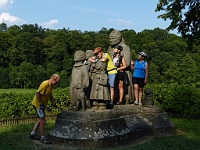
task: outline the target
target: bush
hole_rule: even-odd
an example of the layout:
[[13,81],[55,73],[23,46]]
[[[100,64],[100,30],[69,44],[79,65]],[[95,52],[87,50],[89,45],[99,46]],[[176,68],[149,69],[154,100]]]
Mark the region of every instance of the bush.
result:
[[[31,104],[33,98],[35,94],[35,92],[33,93],[20,93],[14,92],[16,93],[1,93],[0,96],[0,118],[2,119],[13,118],[24,117],[35,114],[35,110],[33,108]],[[46,114],[59,113],[61,110],[66,108],[69,104],[70,99],[69,98],[69,88],[65,88],[63,89],[57,89],[53,90],[53,95],[57,104],[58,108],[53,108],[50,102],[50,100],[47,107]]]
[[[171,114],[180,116],[182,117],[199,118],[200,114],[199,105],[200,107],[200,90],[194,85],[181,85],[179,84],[176,83],[172,84],[156,84],[148,85],[144,88],[149,88],[153,89],[153,98],[156,106],[157,105],[158,105],[166,111]],[[35,92],[31,93],[20,93],[14,92],[16,93],[0,93],[0,118],[7,119],[7,118],[26,117],[26,116],[35,114],[35,111],[32,106],[31,103],[34,96]],[[49,102],[47,107],[46,114],[56,114],[67,108],[70,104],[69,89],[69,87],[65,88],[58,88],[53,90],[53,95],[57,104],[58,108],[56,108],[52,107],[51,103]]]
[[196,118],[200,116],[200,112],[199,108],[200,104],[200,90],[194,85],[183,85],[176,83],[172,84],[165,84],[149,85],[145,88],[152,88],[153,90],[153,96],[155,104],[159,105],[160,106],[166,111],[172,114],[181,116],[185,117]]

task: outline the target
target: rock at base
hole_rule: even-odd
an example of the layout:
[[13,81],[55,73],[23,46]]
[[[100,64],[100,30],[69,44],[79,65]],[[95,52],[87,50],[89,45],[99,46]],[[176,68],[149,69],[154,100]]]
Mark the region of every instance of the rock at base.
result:
[[131,104],[127,105],[116,105],[113,109],[99,110],[94,111],[88,110],[84,112],[82,111],[78,111],[64,110],[59,114],[57,115],[56,122],[53,129],[50,131],[49,136],[53,142],[53,143],[57,144],[61,143],[68,146],[72,147],[83,148],[99,148],[114,147],[126,145],[133,143],[142,138],[146,136],[168,136],[175,135],[175,127],[169,118],[167,113],[163,111],[160,107],[155,106],[141,107]]

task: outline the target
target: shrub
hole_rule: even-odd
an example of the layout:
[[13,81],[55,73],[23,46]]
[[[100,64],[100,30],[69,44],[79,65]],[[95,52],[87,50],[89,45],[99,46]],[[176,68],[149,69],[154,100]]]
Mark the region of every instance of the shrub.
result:
[[[1,119],[14,118],[21,117],[25,117],[29,115],[33,115],[35,114],[35,110],[33,108],[31,104],[33,98],[35,94],[35,92],[33,93],[19,93],[15,92],[13,93],[1,93],[0,96],[0,117]],[[53,108],[50,102],[50,100],[48,104],[46,114],[59,113],[61,110],[66,108],[69,104],[69,88],[60,89],[56,88],[58,89],[53,90],[53,95],[55,99],[58,108]]]
[[155,104],[159,105],[160,106],[166,111],[172,114],[181,116],[195,118],[199,116],[200,116],[200,110],[198,109],[200,105],[200,90],[194,85],[183,85],[176,83],[172,83],[174,84],[165,84],[149,85],[145,88],[152,88],[153,90],[153,96]]

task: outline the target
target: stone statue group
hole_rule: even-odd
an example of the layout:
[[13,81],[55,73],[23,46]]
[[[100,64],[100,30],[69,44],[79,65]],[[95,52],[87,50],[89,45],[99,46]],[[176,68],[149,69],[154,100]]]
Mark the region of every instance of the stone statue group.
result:
[[[107,63],[102,61],[92,62],[88,59],[96,55],[93,50],[88,50],[85,52],[81,50],[75,51],[74,58],[75,64],[74,64],[71,77],[70,88],[70,100],[71,106],[68,108],[71,110],[81,110],[85,111],[87,109],[96,110],[111,109],[114,105],[110,103],[111,99],[108,84],[108,77],[106,69],[107,67]],[[125,44],[125,42],[121,35],[120,31],[114,30],[109,35],[110,46],[108,47],[107,54],[113,57],[113,47],[120,45],[123,49],[120,54],[125,58],[126,66],[125,70],[126,75],[123,82],[124,93],[123,102],[125,104],[129,104],[134,102],[133,87],[132,83],[131,62],[131,52],[129,46]],[[117,93],[116,87],[114,92]],[[115,93],[115,101],[117,98]]]

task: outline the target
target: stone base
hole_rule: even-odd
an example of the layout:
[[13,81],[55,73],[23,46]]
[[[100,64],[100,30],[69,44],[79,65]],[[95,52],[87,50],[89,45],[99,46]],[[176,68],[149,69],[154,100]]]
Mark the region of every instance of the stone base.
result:
[[133,143],[139,139],[146,136],[166,136],[175,135],[175,128],[173,124],[170,120],[166,112],[165,112],[160,108],[155,106],[141,107],[131,104],[127,105],[116,105],[113,109],[99,110],[91,111],[89,108],[86,112],[78,111],[64,110],[59,114],[57,115],[56,122],[54,128],[50,131],[49,136],[53,143],[57,144],[61,143],[69,147],[86,148],[104,148],[121,146],[126,145]]

